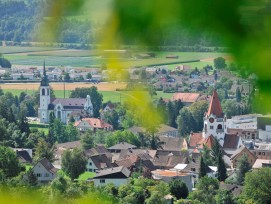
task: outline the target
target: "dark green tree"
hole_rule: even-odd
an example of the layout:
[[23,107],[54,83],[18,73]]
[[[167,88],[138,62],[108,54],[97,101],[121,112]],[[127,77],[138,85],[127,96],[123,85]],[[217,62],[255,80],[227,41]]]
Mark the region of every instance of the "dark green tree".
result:
[[181,109],[179,116],[177,118],[178,128],[182,137],[183,136],[190,134],[190,132],[194,130],[194,127],[195,121],[192,115],[192,114],[189,109],[185,107],[186,108]]
[[89,71],[89,73],[87,73],[86,78],[90,80],[91,78],[92,80],[92,75]]
[[112,125],[114,130],[117,130],[119,126],[119,116],[116,110],[110,110],[112,111],[108,111],[104,113],[103,117],[106,122]]
[[12,149],[8,147],[0,146],[0,171],[2,171],[3,175],[2,176],[6,177],[4,178],[9,178],[14,177],[18,175],[20,171],[20,164],[18,159],[15,153]]
[[70,97],[73,98],[86,98],[88,94],[90,96],[93,106],[93,117],[98,118],[100,115],[100,110],[102,107],[103,95],[98,92],[96,87],[92,86],[91,88],[77,88],[73,91],[71,93]]
[[207,167],[208,167],[205,163],[203,157],[201,157],[200,160],[200,165],[199,174],[199,178],[201,178],[207,175]]
[[169,184],[169,189],[171,194],[175,196],[178,200],[182,198],[183,199],[187,198],[187,197],[189,193],[188,189],[186,185],[182,180],[178,179],[174,180],[172,180]]
[[215,197],[216,204],[234,204],[236,203],[233,197],[233,193],[232,195],[231,191],[228,191],[223,189],[219,189],[217,192],[216,196]]
[[239,87],[237,87],[236,92],[236,100],[237,102],[241,102],[242,97],[241,96],[241,91]]
[[68,72],[65,72],[64,75],[64,81],[68,82],[68,80],[69,82],[71,78],[70,77],[70,76]]
[[46,158],[51,162],[53,162],[55,157],[54,156],[56,148],[55,145],[51,146],[51,144],[47,142],[42,138],[39,138],[38,143],[36,145],[34,149],[35,150],[34,159],[36,161],[38,161],[44,158]]
[[253,199],[251,203],[262,204],[267,204],[271,203],[271,168],[261,168],[256,171],[249,172],[245,175],[244,190],[245,198],[246,200],[251,199]]
[[65,128],[65,134],[64,132],[65,137],[67,140],[68,141],[73,141],[77,140],[79,135],[79,131],[77,129],[73,124],[74,123],[69,123]]
[[90,129],[89,131],[88,129],[88,131],[84,133],[81,137],[81,144],[83,149],[86,150],[90,149],[94,147],[94,139],[93,134]]
[[222,57],[217,57],[219,58],[215,58],[214,61],[214,65],[216,69],[223,69],[227,67],[225,66],[227,66],[224,58]]
[[65,173],[73,180],[79,177],[80,174],[84,173],[86,168],[87,160],[84,156],[82,151],[79,149],[76,148],[71,151],[72,150],[67,150],[63,153],[61,161],[62,161],[62,168]]
[[250,163],[248,161],[247,155],[245,154],[238,160],[237,167],[237,173],[236,178],[237,184],[242,185],[244,181],[245,177],[245,175],[251,168]]
[[175,116],[173,102],[169,101],[166,105],[167,117],[168,121],[167,119],[167,124],[172,127],[176,126],[175,123],[176,125],[175,119],[176,121]]

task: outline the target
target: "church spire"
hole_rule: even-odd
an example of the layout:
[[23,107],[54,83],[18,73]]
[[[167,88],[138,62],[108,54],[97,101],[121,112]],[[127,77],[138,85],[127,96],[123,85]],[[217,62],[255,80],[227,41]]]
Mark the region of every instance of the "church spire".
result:
[[45,60],[44,59],[43,66],[43,74],[41,82],[41,86],[49,86],[49,81],[46,74],[45,64]]
[[219,99],[218,95],[215,89],[213,92],[213,93],[209,107],[207,114],[207,116],[210,116],[211,114],[216,116],[217,117],[223,117],[223,113]]

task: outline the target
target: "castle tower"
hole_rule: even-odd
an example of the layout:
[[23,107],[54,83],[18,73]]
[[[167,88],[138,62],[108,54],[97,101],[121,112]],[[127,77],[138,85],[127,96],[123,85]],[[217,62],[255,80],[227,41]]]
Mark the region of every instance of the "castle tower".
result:
[[208,111],[205,116],[204,121],[203,137],[206,138],[211,135],[212,135],[217,138],[222,146],[223,146],[225,134],[226,132],[226,118],[224,118],[224,116],[219,99],[217,92],[214,89],[213,93],[209,107]]
[[47,78],[45,67],[45,62],[44,60],[43,70],[43,74],[40,86],[40,97],[39,114],[39,118],[41,123],[48,123],[49,121],[49,114],[48,107],[50,103],[50,90],[48,76]]

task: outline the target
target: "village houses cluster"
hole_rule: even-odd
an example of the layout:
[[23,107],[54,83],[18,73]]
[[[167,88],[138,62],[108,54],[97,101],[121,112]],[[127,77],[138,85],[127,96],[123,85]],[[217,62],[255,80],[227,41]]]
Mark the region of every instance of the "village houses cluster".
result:
[[[202,121],[203,125],[204,123],[202,132],[191,132],[188,139],[179,136],[178,129],[162,124],[157,125],[158,129],[156,136],[158,136],[161,142],[161,147],[156,150],[146,149],[139,149],[135,146],[126,142],[122,142],[107,148],[103,145],[97,145],[96,147],[83,151],[87,159],[86,171],[96,173],[96,177],[89,179],[97,186],[112,183],[117,186],[127,183],[133,172],[141,171],[148,172],[153,180],[160,180],[169,182],[175,179],[180,179],[184,181],[190,192],[194,188],[199,176],[200,163],[199,159],[205,146],[211,149],[215,142],[215,138],[218,139],[220,145],[223,150],[223,158],[228,168],[227,169],[228,178],[234,177],[236,173],[236,168],[237,162],[244,154],[247,155],[248,161],[253,169],[271,166],[271,117],[257,114],[235,116],[229,119],[223,112],[217,92],[214,90],[212,96],[207,99],[203,97],[201,100],[207,100],[209,103],[209,107]],[[93,105],[89,96],[85,99],[50,99],[49,81],[44,68],[43,78],[41,82],[40,91],[40,97],[39,118],[42,123],[48,123],[50,112],[54,112],[55,116],[60,119],[63,123],[67,123],[68,118],[73,115],[75,119],[74,125],[81,133],[90,129],[94,131],[101,129],[108,131],[113,131],[113,126],[98,118],[92,118],[93,110]],[[45,158],[34,164],[33,171],[40,182],[45,182],[50,181],[55,178],[58,169],[61,169],[61,157],[64,151],[76,148],[81,147],[80,141],[76,141],[58,144],[55,154],[55,162],[52,164]],[[199,100],[201,96],[195,93],[176,93],[172,99],[175,100],[180,99],[188,106]],[[32,163],[32,150],[28,149],[15,149],[20,160],[24,163]],[[217,177],[217,166],[208,166],[207,171],[207,175],[211,177]],[[136,135],[147,131],[142,127],[134,127],[127,129]],[[103,110],[104,112],[113,110],[115,106],[109,103]]]

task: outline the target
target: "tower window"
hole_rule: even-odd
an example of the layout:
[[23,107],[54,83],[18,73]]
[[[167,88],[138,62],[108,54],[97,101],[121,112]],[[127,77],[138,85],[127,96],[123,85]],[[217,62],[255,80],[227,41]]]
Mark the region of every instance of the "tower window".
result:
[[222,129],[222,125],[220,123],[217,127],[217,129]]
[[42,89],[42,95],[45,95],[45,89]]
[[213,126],[210,126],[210,129],[213,129]]

